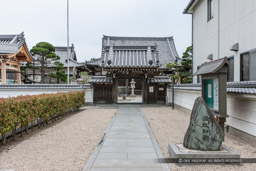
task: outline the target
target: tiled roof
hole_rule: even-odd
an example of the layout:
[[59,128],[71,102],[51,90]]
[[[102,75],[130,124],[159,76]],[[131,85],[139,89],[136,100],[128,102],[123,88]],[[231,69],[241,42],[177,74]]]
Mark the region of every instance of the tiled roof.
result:
[[27,46],[24,35],[24,32],[20,33],[22,34],[10,35],[0,35],[0,43],[3,44],[13,44],[18,46],[19,49],[24,43],[26,49],[29,54],[29,55],[31,58],[32,60],[33,58]]
[[199,70],[194,73],[194,75],[200,75],[212,73],[217,73],[219,69],[223,66],[228,63],[227,60],[227,58],[223,58],[216,60],[206,63],[202,64],[199,69]]
[[[149,66],[149,59],[153,60],[153,63],[156,67],[157,63],[156,63],[158,59],[159,63],[159,67],[165,68],[167,63],[173,62],[180,59],[175,47],[173,37],[123,37],[107,36],[103,36],[102,47],[102,56],[101,58],[105,59],[104,62],[105,65],[109,65],[107,63],[108,60],[115,60],[112,65],[123,67],[126,66],[133,66],[138,67]],[[113,51],[110,50],[111,46],[113,49]],[[128,55],[128,59],[126,56],[124,55]],[[135,60],[132,58],[135,57]]]
[[86,65],[89,65],[96,66],[94,65],[99,66],[102,62],[103,58],[96,58],[98,59],[94,59],[90,61],[86,61]]
[[[63,46],[57,46],[59,47],[55,47],[55,51],[56,55],[58,55],[60,58],[60,62],[65,65],[63,66],[66,67],[67,67],[67,47]],[[74,47],[73,43],[71,47],[69,47],[70,50],[69,67],[81,67],[86,65],[83,63],[77,62],[76,53],[74,49]],[[48,62],[47,67],[56,67],[56,64],[54,63],[55,62],[50,60],[52,59],[48,59]],[[40,62],[36,61],[35,64],[37,66],[41,66]],[[34,56],[35,59],[38,57]]]
[[[60,58],[60,62],[65,65],[63,66],[66,67],[67,67],[67,47],[63,46],[64,47],[55,47],[55,51],[56,55],[58,55]],[[77,60],[76,53],[74,49],[74,46],[73,43],[71,47],[69,47],[70,51],[69,66],[71,67],[82,66],[85,64],[77,62]]]
[[4,44],[0,43],[0,54],[3,55],[14,54],[18,53],[18,46],[13,44]]
[[88,81],[90,83],[112,83],[112,78],[111,77],[101,76],[91,76]]
[[[114,49],[116,48],[111,46],[105,53],[104,55],[104,59],[105,63],[104,66],[107,67],[148,67],[154,67],[158,66],[157,60],[158,62],[156,51],[152,51],[150,47],[147,48],[143,47],[135,49],[131,49],[127,47],[124,49]],[[111,63],[108,62],[111,61]]]
[[[240,82],[228,82],[227,85],[227,92],[230,93],[238,93],[245,94],[256,95],[256,81],[242,81]],[[201,90],[201,84],[181,84],[179,85],[175,85],[175,89],[186,90],[202,91]]]
[[171,81],[171,79],[167,76],[156,76],[154,77],[149,79],[149,82],[154,83],[170,83]]
[[18,89],[22,90],[27,89],[77,89],[90,88],[90,85],[86,84],[79,84],[81,85],[72,84],[66,85],[68,84],[0,84],[0,90],[11,89]]

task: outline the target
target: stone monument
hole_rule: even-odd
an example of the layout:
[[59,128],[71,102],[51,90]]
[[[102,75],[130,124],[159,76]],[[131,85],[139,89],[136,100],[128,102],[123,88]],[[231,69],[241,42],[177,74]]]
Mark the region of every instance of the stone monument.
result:
[[198,97],[196,100],[191,114],[190,123],[184,138],[183,145],[185,147],[189,149],[207,151],[219,151],[221,146],[224,139],[224,134],[214,115],[205,102],[202,97]]
[[185,135],[183,143],[169,143],[169,151],[171,158],[175,159],[186,158],[184,159],[191,158],[189,159],[202,158],[240,158],[240,154],[236,153],[226,146],[222,145],[224,138],[224,134],[214,115],[207,105],[202,97],[198,97],[195,101],[192,111],[189,126]]

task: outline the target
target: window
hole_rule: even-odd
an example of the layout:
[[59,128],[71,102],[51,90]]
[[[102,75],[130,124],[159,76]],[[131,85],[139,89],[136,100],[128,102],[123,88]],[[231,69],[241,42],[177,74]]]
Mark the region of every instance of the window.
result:
[[231,58],[228,58],[229,63],[228,74],[228,80],[226,81],[231,82],[235,81],[234,80],[234,57],[229,57]]
[[213,11],[214,13],[213,4],[213,0],[208,0],[208,7],[207,11],[208,15],[208,21],[212,19],[214,15]]
[[242,54],[241,55],[241,81],[256,81],[256,51],[252,51],[254,52],[250,52]]

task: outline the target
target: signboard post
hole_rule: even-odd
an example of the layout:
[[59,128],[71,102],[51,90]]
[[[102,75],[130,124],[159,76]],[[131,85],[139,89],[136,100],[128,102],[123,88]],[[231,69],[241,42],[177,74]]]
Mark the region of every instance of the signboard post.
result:
[[227,79],[228,63],[227,58],[224,58],[202,64],[198,71],[193,75],[199,75],[201,76],[202,88],[202,96],[208,106],[214,113],[218,122],[224,132],[224,124],[226,121],[226,117],[228,117],[227,112]]

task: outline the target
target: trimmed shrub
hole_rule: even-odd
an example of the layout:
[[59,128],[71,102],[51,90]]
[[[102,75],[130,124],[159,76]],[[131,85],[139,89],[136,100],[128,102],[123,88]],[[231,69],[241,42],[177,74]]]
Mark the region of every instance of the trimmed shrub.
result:
[[21,137],[24,129],[27,131],[29,125],[32,124],[37,123],[40,128],[40,124],[48,124],[48,120],[53,120],[58,117],[73,109],[78,108],[83,105],[85,101],[84,97],[85,93],[82,91],[78,92],[71,92],[65,93],[47,94],[35,95],[31,96],[29,95],[25,96],[21,96],[13,98],[0,98],[0,135],[2,135],[2,141],[4,145],[6,138],[5,134],[12,131],[14,137],[16,133],[17,128],[21,128]]

